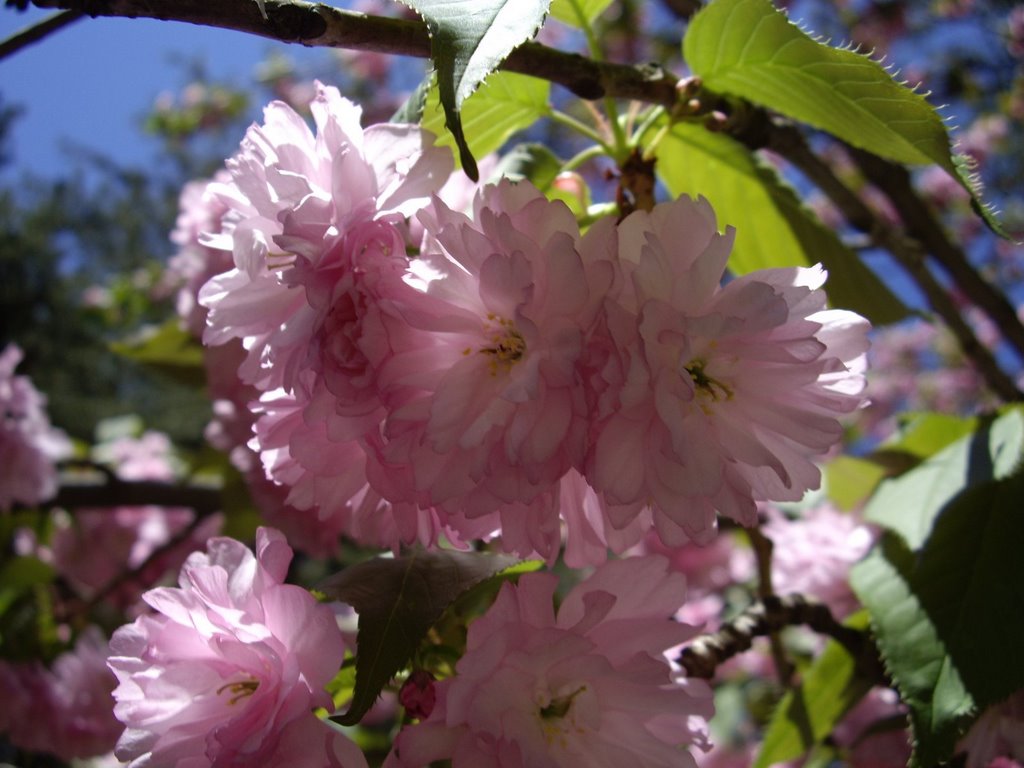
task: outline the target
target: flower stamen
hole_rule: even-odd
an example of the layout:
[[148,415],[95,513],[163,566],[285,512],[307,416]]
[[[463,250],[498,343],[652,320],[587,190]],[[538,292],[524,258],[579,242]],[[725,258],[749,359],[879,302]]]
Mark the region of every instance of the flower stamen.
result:
[[228,701],[228,706],[233,706],[239,701],[252,695],[257,689],[259,685],[258,679],[238,682],[228,683],[217,689],[216,694],[220,695],[226,690],[235,695]]
[[497,328],[492,327],[489,323],[485,324],[485,332],[488,337],[489,345],[478,349],[480,353],[491,355],[492,359],[489,365],[491,375],[496,376],[501,365],[506,371],[511,369],[515,363],[522,359],[526,352],[526,342],[511,320],[490,315],[488,319],[497,321]]
[[567,715],[576,696],[586,690],[586,686],[584,685],[567,695],[553,699],[550,703],[540,709],[540,714],[541,718],[546,720],[556,718],[563,718]]
[[684,369],[690,376],[699,395],[714,402],[731,400],[734,394],[733,390],[727,385],[707,374],[705,370],[707,362],[698,358],[691,361]]

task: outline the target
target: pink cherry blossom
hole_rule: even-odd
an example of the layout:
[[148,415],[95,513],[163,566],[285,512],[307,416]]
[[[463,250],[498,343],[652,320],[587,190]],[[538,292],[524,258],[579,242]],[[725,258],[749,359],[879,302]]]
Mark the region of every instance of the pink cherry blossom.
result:
[[422,766],[447,757],[455,768],[486,766],[545,768],[586,766],[614,768],[625,765],[694,766],[688,747],[705,745],[705,729],[713,707],[709,688],[701,681],[688,681],[671,668],[664,652],[694,635],[693,628],[670,620],[684,600],[685,578],[669,571],[666,559],[654,556],[608,561],[569,592],[556,613],[552,604],[558,578],[549,574],[525,574],[517,585],[505,584],[491,609],[469,626],[466,653],[458,663],[455,676],[437,684],[437,704],[428,719],[401,732],[386,766]]
[[717,631],[725,604],[724,595],[730,586],[746,581],[752,574],[751,555],[748,549],[738,547],[735,535],[724,532],[705,544],[688,543],[674,548],[666,547],[654,531],[650,531],[643,541],[642,551],[668,556],[673,570],[683,574],[687,580],[687,600],[676,616],[680,621],[702,627],[703,632]]
[[211,278],[233,267],[231,251],[204,246],[204,238],[220,232],[222,220],[228,209],[224,202],[210,192],[211,183],[229,184],[230,176],[226,170],[220,170],[212,180],[193,181],[185,185],[179,198],[179,213],[175,228],[170,237],[179,250],[169,261],[165,281],[176,285],[176,311],[187,329],[196,337],[201,337],[206,325],[207,310],[197,302],[199,289]]
[[107,640],[96,627],[89,627],[80,634],[73,649],[58,656],[49,669],[37,661],[28,663],[0,662],[0,687],[5,698],[0,713],[0,730],[12,744],[26,751],[51,753],[66,761],[104,754],[113,748],[121,729],[111,710],[111,697],[116,681],[106,666]]
[[209,309],[206,343],[221,344],[232,338],[243,338],[249,356],[241,370],[242,378],[265,392],[283,386],[290,389],[299,370],[307,366],[311,340],[327,318],[328,305],[310,298],[306,286],[315,281],[314,294],[331,298],[330,280],[344,278],[371,254],[393,259],[404,258],[404,238],[397,228],[439,188],[452,169],[449,150],[434,148],[430,136],[414,126],[387,124],[361,128],[359,107],[342,98],[336,89],[318,84],[316,97],[310,106],[318,130],[315,135],[297,113],[282,102],[273,102],[265,109],[263,125],[250,127],[239,153],[227,163],[231,182],[211,185],[208,191],[228,209],[221,220],[221,232],[207,235],[205,245],[232,253],[234,268],[211,279],[200,292],[200,303]]
[[290,107],[276,101],[266,109],[264,125],[251,127],[238,155],[229,162],[230,181],[211,184],[206,193],[225,207],[217,232],[206,234],[203,244],[233,253],[234,268],[212,278],[200,292],[200,303],[210,309],[205,341],[216,345],[240,338],[247,352],[238,373],[254,390],[247,402],[232,396],[236,414],[252,407],[258,415],[250,447],[259,454],[268,478],[288,488],[287,503],[300,512],[296,527],[308,532],[302,540],[325,552],[341,531],[368,544],[394,546],[416,540],[434,542],[431,512],[410,512],[396,525],[385,517],[390,507],[367,487],[360,437],[378,429],[385,412],[377,389],[377,370],[388,359],[391,334],[401,335],[403,324],[387,314],[383,304],[419,294],[405,282],[407,218],[424,205],[451,173],[451,153],[433,146],[431,137],[414,126],[378,125],[364,129],[359,125],[360,109],[330,88],[319,85],[312,106],[316,135]]
[[877,728],[879,724],[906,716],[906,707],[900,702],[898,694],[890,688],[875,687],[838,723],[833,733],[836,743],[847,749],[847,762],[851,768],[905,768],[911,756],[911,739],[906,727]]
[[132,766],[269,766],[278,767],[366,766],[366,761],[357,747],[313,713],[314,707],[332,707],[331,698],[324,688],[338,670],[344,655],[344,642],[332,611],[303,589],[283,582],[293,553],[279,532],[262,527],[257,533],[255,554],[238,541],[226,538],[210,539],[206,553],[194,553],[182,568],[179,588],[156,588],[143,596],[155,612],[117,630],[112,638],[109,665],[117,677],[115,716],[127,726],[114,752]]
[[46,409],[46,398],[34,386],[28,377],[13,374],[23,357],[21,348],[9,343],[0,354],[0,511],[8,511],[15,503],[32,505],[53,497],[59,488],[55,462],[70,455],[71,444],[64,432],[51,426]]
[[848,615],[858,604],[848,582],[849,569],[866,554],[874,539],[874,533],[853,514],[843,513],[826,503],[808,509],[799,518],[789,519],[775,507],[767,505],[768,522],[762,529],[765,535],[774,542],[772,564],[773,586],[778,594],[798,593],[817,598],[829,606],[835,616],[840,619]]
[[[380,455],[394,484],[405,467],[408,475],[404,488],[379,488],[385,496],[445,509],[453,526],[503,510],[520,510],[502,516],[502,532],[516,536],[515,525],[554,531],[558,542],[557,484],[570,468],[583,464],[588,414],[577,366],[612,273],[607,264],[585,265],[577,249],[579,234],[575,219],[563,204],[546,200],[531,184],[502,181],[479,192],[471,217],[451,210],[440,201],[419,216],[442,252],[423,254],[411,270],[422,279],[429,302],[395,306],[418,334],[393,347],[394,355],[379,368],[380,386],[389,408]],[[532,544],[545,557],[553,551],[551,541]]]
[[602,388],[595,397],[594,432],[586,467],[587,480],[606,500],[613,522],[620,526],[645,505],[652,504],[655,528],[670,546],[710,537],[717,512],[749,525],[756,519],[755,500],[796,500],[821,481],[813,459],[831,449],[843,433],[837,417],[856,409],[862,402],[867,321],[851,312],[826,309],[821,267],[762,270],[720,284],[732,244],[732,231],[719,235],[710,204],[685,198],[631,214],[618,225],[600,222],[589,231],[584,249],[600,260],[616,247],[623,278],[606,307],[607,332],[615,350],[588,379],[589,386]]
[[1013,694],[1002,702],[987,708],[957,745],[958,752],[966,752],[966,768],[987,768],[998,758],[1002,757],[1024,762],[1024,689]]
[[446,528],[446,519],[434,509],[401,502],[391,503],[370,486],[367,479],[367,457],[360,443],[351,439],[333,440],[330,431],[332,416],[328,413],[319,418],[310,418],[315,409],[311,392],[322,386],[309,371],[298,378],[295,393],[290,395],[281,390],[266,393],[252,406],[258,417],[254,427],[256,436],[249,445],[259,451],[267,476],[289,490],[284,503],[300,513],[293,525],[319,530],[321,537],[343,533],[364,545],[396,549],[402,545],[433,545],[442,533],[455,545],[462,545],[458,532]]

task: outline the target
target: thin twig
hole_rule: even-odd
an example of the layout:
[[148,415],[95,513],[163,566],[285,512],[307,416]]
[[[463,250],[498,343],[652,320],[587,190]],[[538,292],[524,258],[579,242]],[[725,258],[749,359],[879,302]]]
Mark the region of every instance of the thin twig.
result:
[[191,521],[181,530],[161,545],[153,550],[143,561],[133,568],[122,571],[91,596],[83,607],[83,612],[87,614],[123,585],[133,581],[141,583],[143,587],[150,587],[149,580],[142,580],[141,576],[150,565],[187,541],[209,514],[201,514],[197,511]]
[[885,673],[873,641],[868,633],[840,624],[823,603],[799,594],[791,594],[783,597],[773,596],[760,599],[734,619],[724,624],[718,631],[695,638],[681,653],[678,661],[690,677],[712,679],[718,667],[733,657],[750,649],[754,638],[776,633],[789,626],[804,625],[839,642],[856,661],[862,673],[870,679],[885,682]]
[[13,35],[0,43],[0,61],[5,58],[65,27],[86,15],[80,11],[68,10],[53,15],[44,20]]
[[[771,565],[774,544],[757,526],[744,529],[754,552],[758,576],[757,583],[757,593],[763,605],[765,600],[773,602],[776,598],[772,582]],[[778,628],[768,627],[768,635],[773,662],[779,682],[784,688],[789,686],[793,675],[793,667],[787,657]]]

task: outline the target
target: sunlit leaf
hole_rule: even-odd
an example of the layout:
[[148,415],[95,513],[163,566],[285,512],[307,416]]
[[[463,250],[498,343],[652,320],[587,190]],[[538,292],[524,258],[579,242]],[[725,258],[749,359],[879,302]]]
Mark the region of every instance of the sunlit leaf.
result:
[[[713,92],[738,96],[836,136],[851,145],[899,163],[939,165],[964,185],[980,208],[977,192],[959,158],[954,158],[944,122],[923,95],[896,81],[880,63],[852,50],[834,47],[814,39],[793,23],[768,0],[713,0],[692,18],[684,39],[683,53],[692,71]],[[991,214],[984,214],[987,222],[997,225]]]
[[779,178],[778,174],[742,145],[725,135],[711,132],[698,125],[678,123],[657,144],[657,173],[673,195],[705,196],[716,210],[719,226],[732,225],[736,227],[736,241],[729,263],[730,270],[738,274],[766,268],[823,264],[830,274],[826,289],[833,305],[857,311],[878,325],[893,322],[906,316],[906,309],[877,276],[802,204],[794,191]]
[[460,115],[463,105],[487,76],[493,72],[515,47],[534,36],[541,26],[551,0],[401,0],[422,15],[431,34],[431,57],[434,63],[445,122],[458,148],[463,169],[475,181],[478,177],[477,167],[465,137],[474,135],[474,130],[463,122]]
[[591,25],[611,4],[612,0],[552,0],[550,12],[552,16],[564,23],[581,29],[586,25]]
[[[872,687],[873,682],[857,674],[856,661],[843,646],[831,640],[811,666],[802,674],[800,684],[786,693],[778,705],[767,728],[754,768],[764,768],[802,756],[826,738],[845,715]],[[867,612],[862,611],[844,623],[861,630],[868,625]]]
[[928,458],[954,442],[974,432],[978,425],[978,418],[944,413],[921,412],[902,414],[899,431],[879,447],[880,451],[902,452],[921,459]]
[[205,373],[203,367],[203,347],[187,330],[183,329],[175,317],[158,326],[149,328],[135,337],[124,341],[114,342],[111,346],[114,352],[121,356],[160,371],[186,384],[202,385],[205,381]]
[[874,462],[854,456],[842,455],[834,459],[823,467],[824,487],[829,499],[842,509],[851,510],[857,507],[866,500],[886,475],[886,470]]
[[977,431],[956,441],[901,476],[884,481],[865,509],[866,519],[884,526],[900,534],[911,549],[917,550],[924,544],[941,509],[957,494],[969,485],[1006,477],[1016,470],[1024,453],[1024,411],[1015,407],[994,421],[983,423]]
[[[550,111],[548,100],[550,84],[546,81],[515,73],[496,72],[466,102],[462,110],[462,124],[466,130],[470,150],[477,156],[483,156],[499,149],[515,132],[527,128]],[[444,131],[445,118],[438,89],[434,86],[428,95],[422,126],[438,135],[438,145],[454,147],[456,139]]]

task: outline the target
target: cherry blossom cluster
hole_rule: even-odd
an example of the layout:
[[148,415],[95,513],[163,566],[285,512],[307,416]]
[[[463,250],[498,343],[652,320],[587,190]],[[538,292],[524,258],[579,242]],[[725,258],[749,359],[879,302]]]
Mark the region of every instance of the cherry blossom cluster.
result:
[[862,404],[867,321],[851,312],[827,309],[821,268],[774,269],[722,281],[734,234],[720,233],[708,201],[683,198],[622,219],[601,218],[584,233],[566,205],[548,200],[528,182],[483,184],[470,196],[451,176],[451,155],[417,126],[389,124],[360,127],[360,108],[320,84],[311,106],[316,131],[283,102],[269,105],[221,176],[194,197],[206,213],[182,213],[186,220],[212,222],[191,239],[228,267],[203,284],[197,299],[207,311],[204,339],[209,345],[241,344],[240,382],[252,391],[253,447],[268,478],[288,491],[286,503],[323,521],[343,519],[345,534],[390,547],[497,537],[507,551],[554,560],[564,540],[569,565],[595,564],[637,542],[652,526],[667,545],[711,538],[718,513],[751,525],[758,500],[795,501],[821,480],[814,461],[841,438],[839,417]]
[[255,553],[233,538],[210,538],[206,552],[193,553],[182,568],[179,587],[150,589],[143,597],[154,611],[115,631],[108,663],[117,678],[114,714],[126,726],[115,748],[116,757],[132,766],[167,765],[252,765],[305,768],[367,766],[361,751],[343,735],[313,713],[314,707],[334,708],[325,686],[335,675],[343,659],[346,646],[330,606],[319,604],[304,588],[283,583],[293,554],[280,533],[263,527],[257,532]]
[[696,628],[670,619],[686,599],[686,577],[670,571],[668,559],[652,555],[607,561],[566,595],[556,612],[553,605],[558,580],[554,574],[525,574],[516,585],[506,584],[487,613],[469,626],[466,651],[453,676],[436,685],[437,704],[422,722],[400,732],[385,767],[416,768],[449,758],[454,768],[478,766],[589,766],[607,768],[629,765],[670,768],[697,765],[687,747],[707,748],[707,721],[714,711],[710,687],[702,681],[688,680],[666,660],[665,652],[693,638]]
[[[435,684],[428,676],[419,695],[422,723],[401,730],[385,766],[424,766],[447,757],[456,766],[667,766],[695,765],[690,748],[707,749],[707,722],[714,708],[709,685],[685,678],[666,654],[695,635],[698,629],[672,619],[685,600],[686,579],[659,555],[608,561],[570,590],[555,611],[557,579],[553,574],[527,574],[503,586],[494,605],[468,628],[467,648],[452,677]],[[114,752],[128,765],[261,765],[273,768],[359,768],[368,764],[360,749],[332,724],[317,717],[314,707],[334,708],[326,687],[341,665],[347,647],[333,610],[299,587],[283,583],[293,554],[279,531],[261,527],[254,552],[231,538],[211,538],[204,553],[194,553],[182,568],[179,588],[154,588],[143,597],[154,611],[115,631],[108,663],[117,678],[114,715],[126,725]]]
[[111,695],[116,683],[106,664],[108,654],[107,639],[97,626],[89,626],[79,636],[73,648],[57,657],[49,668],[40,661],[20,662],[0,660],[0,688],[4,693],[4,703],[0,710],[0,733],[12,744],[24,750],[50,753],[65,760],[102,755],[111,750],[123,728],[111,710]]
[[30,505],[52,498],[57,492],[58,477],[55,462],[70,455],[72,446],[65,433],[51,425],[46,409],[46,398],[35,387],[28,377],[14,374],[15,370],[24,357],[18,345],[8,344],[0,354],[0,511],[7,511],[16,503]]

